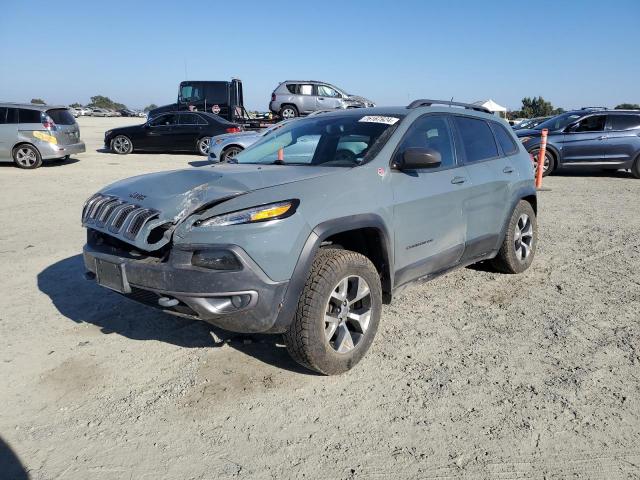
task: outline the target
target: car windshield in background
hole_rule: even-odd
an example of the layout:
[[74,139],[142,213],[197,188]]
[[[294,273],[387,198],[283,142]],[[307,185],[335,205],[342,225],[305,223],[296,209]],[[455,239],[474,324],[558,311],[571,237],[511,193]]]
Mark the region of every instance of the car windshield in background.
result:
[[51,118],[55,124],[60,125],[73,125],[76,123],[72,113],[67,109],[51,109],[46,112]]
[[310,118],[292,122],[266,136],[261,140],[237,155],[233,161],[242,164],[287,164],[323,166],[353,167],[367,162],[384,144],[398,124],[402,117],[398,115],[389,116],[383,115],[349,115]]
[[562,129],[568,125],[578,120],[583,115],[567,113],[569,114],[562,114],[551,118],[541,123],[534,127],[535,130],[541,130],[546,128],[551,131],[554,131]]

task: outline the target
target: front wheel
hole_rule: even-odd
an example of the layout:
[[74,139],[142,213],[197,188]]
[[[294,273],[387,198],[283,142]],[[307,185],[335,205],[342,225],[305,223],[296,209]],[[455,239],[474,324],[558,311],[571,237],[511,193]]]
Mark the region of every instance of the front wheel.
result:
[[638,156],[635,161],[631,169],[631,173],[636,179],[640,179],[640,156]]
[[123,135],[115,136],[111,142],[111,150],[116,153],[121,155],[130,154],[133,150],[133,145],[131,140],[127,136]]
[[221,157],[221,162],[226,162],[233,161],[238,154],[244,150],[241,147],[237,146],[232,146],[227,148],[222,152]]
[[503,243],[496,257],[491,261],[494,268],[501,272],[510,274],[521,273],[528,269],[532,262],[537,248],[537,222],[536,215],[531,204],[527,201],[521,200],[517,205],[512,214],[509,222]]
[[[545,150],[545,155],[543,167],[543,177],[550,175],[555,169],[555,160],[552,154],[548,150]],[[540,149],[535,147],[530,153],[534,158],[534,171],[537,175],[539,153]]]
[[209,152],[211,138],[209,137],[203,137],[198,140],[197,145],[197,149],[200,154],[200,155],[207,156]]
[[326,375],[340,374],[352,368],[363,358],[373,341],[379,324],[382,306],[382,297],[380,277],[375,267],[367,257],[356,252],[332,248],[323,248],[317,254],[300,298],[294,319],[288,330],[284,335],[284,341],[291,356],[301,365]]

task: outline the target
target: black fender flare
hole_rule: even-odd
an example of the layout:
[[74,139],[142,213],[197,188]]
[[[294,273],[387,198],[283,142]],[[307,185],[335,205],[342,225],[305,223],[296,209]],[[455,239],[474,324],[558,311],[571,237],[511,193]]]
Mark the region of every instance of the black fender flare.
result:
[[[503,224],[499,237],[499,241],[496,247],[496,253],[501,247],[503,242],[506,235],[508,226],[511,218],[512,213],[515,209],[518,203],[528,197],[532,196],[537,198],[537,192],[535,186],[528,186],[524,187],[521,187],[515,191],[513,195],[513,199],[510,206],[509,213],[506,217]],[[537,204],[537,199],[536,201],[536,205],[532,205],[536,214],[536,218],[538,217]]]
[[319,224],[313,228],[302,249],[290,280],[282,302],[278,307],[278,312],[276,320],[270,331],[281,332],[286,331],[294,317],[297,306],[316,254],[323,241],[336,234],[352,230],[367,228],[372,228],[378,231],[382,240],[382,250],[384,261],[388,270],[388,284],[382,288],[391,292],[393,287],[393,254],[391,237],[383,219],[378,214],[360,214],[329,220]]

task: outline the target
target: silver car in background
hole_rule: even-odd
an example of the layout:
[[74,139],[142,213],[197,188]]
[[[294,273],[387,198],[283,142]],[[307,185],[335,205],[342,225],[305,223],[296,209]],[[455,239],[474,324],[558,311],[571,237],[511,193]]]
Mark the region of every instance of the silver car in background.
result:
[[279,84],[273,92],[269,106],[270,111],[285,119],[306,115],[319,110],[330,110],[354,108],[376,107],[373,102],[363,97],[349,94],[334,85],[324,82],[310,80],[306,81],[287,80]]
[[213,162],[228,162],[232,159],[239,153],[266,135],[295,120],[284,120],[265,129],[254,131],[245,131],[237,133],[222,134],[211,138],[208,159]]
[[80,131],[73,115],[68,108],[44,105],[8,103],[0,103],[0,161],[13,161],[17,167],[25,169],[33,169],[42,165],[43,160],[54,159],[65,159],[74,154],[85,152],[85,144],[80,139]]

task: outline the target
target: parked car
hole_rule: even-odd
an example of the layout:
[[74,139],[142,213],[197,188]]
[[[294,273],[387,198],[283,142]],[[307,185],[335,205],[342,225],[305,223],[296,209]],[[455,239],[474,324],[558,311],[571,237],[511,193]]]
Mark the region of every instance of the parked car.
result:
[[127,154],[136,151],[194,151],[207,156],[211,137],[223,133],[236,133],[241,131],[240,126],[227,121],[216,115],[204,112],[168,112],[160,115],[143,124],[118,128],[106,131],[104,141],[105,147],[118,154]]
[[542,129],[548,129],[547,147],[544,162],[543,175],[547,175],[560,168],[595,167],[606,170],[629,169],[636,178],[640,178],[640,110],[613,110],[588,108],[565,113],[551,118],[531,129],[516,130],[516,134],[529,152],[537,158],[540,147]]
[[348,94],[339,88],[325,82],[313,81],[297,81],[289,80],[279,84],[272,94],[269,106],[270,111],[277,114],[283,119],[287,119],[308,114],[317,110],[328,110],[367,107],[374,107],[375,103],[362,97]]
[[236,163],[220,163],[211,167],[148,174],[114,183],[90,198],[83,208],[82,221],[88,232],[83,254],[88,276],[101,285],[174,314],[202,320],[231,331],[282,333],[288,350],[298,363],[324,374],[337,374],[352,368],[365,355],[377,331],[383,305],[413,280],[434,278],[450,270],[484,260],[505,273],[521,273],[531,265],[537,247],[536,196],[531,161],[507,123],[478,106],[420,99],[406,107],[347,110],[297,120],[266,136],[236,156]]
[[80,116],[87,116],[91,115],[92,112],[90,108],[86,107],[81,107],[77,108],[79,115]]
[[138,117],[141,117],[146,118],[148,114],[143,111],[138,111],[137,114]]
[[512,126],[513,130],[527,129],[531,129],[535,127],[544,121],[548,120],[552,116],[547,116],[543,117],[538,117],[524,120]]
[[93,108],[92,111],[91,115],[95,117],[105,117],[109,116],[109,111],[105,109],[99,108]]
[[213,162],[227,162],[232,160],[237,154],[263,137],[271,132],[275,131],[294,120],[294,118],[289,120],[284,120],[267,128],[256,131],[244,131],[236,133],[227,133],[215,136],[211,139],[209,151],[209,160]]
[[121,109],[117,111],[121,116],[126,117],[134,117],[138,116],[137,113],[129,109]]
[[56,159],[67,159],[70,155],[85,152],[85,144],[80,139],[80,130],[69,108],[43,105],[8,103],[0,103],[0,161],[13,161],[17,167],[25,169],[34,169],[42,165],[43,160]]

